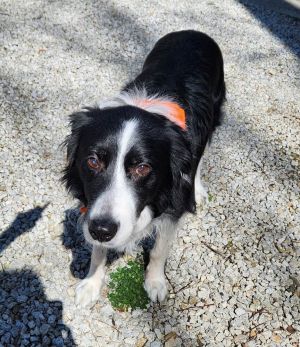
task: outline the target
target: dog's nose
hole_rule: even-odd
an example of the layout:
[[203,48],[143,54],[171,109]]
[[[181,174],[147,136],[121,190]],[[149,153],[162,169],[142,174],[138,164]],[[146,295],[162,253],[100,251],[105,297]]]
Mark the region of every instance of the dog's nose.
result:
[[93,239],[98,241],[101,242],[107,242],[111,240],[116,234],[119,226],[116,222],[109,218],[101,218],[97,219],[94,219],[90,221],[89,226],[89,231]]

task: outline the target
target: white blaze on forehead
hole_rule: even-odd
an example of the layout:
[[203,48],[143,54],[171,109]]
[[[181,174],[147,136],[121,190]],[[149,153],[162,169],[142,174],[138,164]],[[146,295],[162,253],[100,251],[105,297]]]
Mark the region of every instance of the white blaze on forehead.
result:
[[121,167],[124,168],[124,159],[126,155],[129,151],[133,145],[135,141],[134,136],[135,130],[137,126],[137,121],[133,120],[131,120],[126,122],[122,130],[121,131],[118,143],[118,150],[117,163],[116,167],[120,169]]
[[134,193],[129,184],[126,174],[124,165],[125,157],[132,147],[135,141],[135,135],[138,121],[132,120],[125,122],[125,123],[118,136],[118,151],[115,165],[112,180],[106,191],[99,196],[92,207],[89,215],[90,219],[98,218],[104,215],[107,215],[115,219],[115,221],[120,223],[120,231],[129,229],[131,224],[135,224],[136,212],[136,206]]

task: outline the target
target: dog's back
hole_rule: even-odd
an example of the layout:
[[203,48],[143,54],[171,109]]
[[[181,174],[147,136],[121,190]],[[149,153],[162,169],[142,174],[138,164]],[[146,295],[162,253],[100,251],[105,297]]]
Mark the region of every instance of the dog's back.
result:
[[210,138],[216,126],[220,124],[221,120],[221,113],[220,109],[225,98],[225,89],[223,65],[223,60],[221,52],[215,41],[205,34],[197,31],[188,30],[170,33],[165,36],[158,41],[148,56],[144,64],[141,74],[133,81],[127,85],[124,89],[128,91],[134,88],[146,88],[148,95],[153,95],[157,94],[170,96],[176,100],[184,107],[187,118],[188,131],[190,132],[194,155],[200,158],[207,142]]

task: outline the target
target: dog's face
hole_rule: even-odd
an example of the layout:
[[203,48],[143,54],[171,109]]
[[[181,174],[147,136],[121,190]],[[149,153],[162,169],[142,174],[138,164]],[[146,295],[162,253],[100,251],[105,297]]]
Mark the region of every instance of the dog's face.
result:
[[171,126],[163,118],[138,108],[129,106],[124,106],[105,110],[93,109],[73,115],[71,120],[72,132],[67,141],[69,163],[65,170],[64,180],[74,196],[81,200],[88,210],[85,216],[83,225],[85,236],[88,242],[95,244],[101,243],[104,247],[122,249],[130,242],[139,238],[139,234],[150,224],[153,218],[164,212],[178,214],[181,205],[193,207],[191,176],[191,157],[188,143],[177,126]]

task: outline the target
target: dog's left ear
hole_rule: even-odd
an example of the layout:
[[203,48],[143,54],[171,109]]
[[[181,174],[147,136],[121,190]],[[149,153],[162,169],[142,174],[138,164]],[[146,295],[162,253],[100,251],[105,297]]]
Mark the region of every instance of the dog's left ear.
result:
[[82,128],[88,124],[90,120],[89,116],[90,112],[89,110],[80,112],[70,115],[71,134],[67,136],[66,140],[64,141],[63,145],[67,147],[67,164],[63,172],[62,180],[65,184],[67,188],[72,194],[76,198],[80,200],[83,204],[87,203],[85,196],[82,182],[79,175],[78,169],[76,165],[76,156],[79,144]]
[[177,127],[172,127],[170,138],[171,140],[171,169],[173,181],[172,192],[172,203],[176,212],[179,214],[186,211],[193,213],[196,207],[195,203],[194,190],[193,178],[192,155],[190,145],[188,141],[184,132]]

